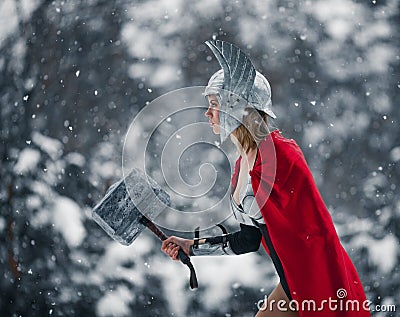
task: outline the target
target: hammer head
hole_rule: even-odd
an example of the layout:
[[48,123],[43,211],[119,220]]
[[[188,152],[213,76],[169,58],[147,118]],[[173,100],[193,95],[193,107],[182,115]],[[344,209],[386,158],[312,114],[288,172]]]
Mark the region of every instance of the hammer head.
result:
[[155,181],[138,169],[134,168],[126,177],[111,185],[104,197],[93,209],[92,216],[97,223],[115,240],[125,245],[130,245],[143,230],[146,226],[142,223],[143,215],[149,219],[153,220],[162,212],[164,208],[170,204],[170,197]]

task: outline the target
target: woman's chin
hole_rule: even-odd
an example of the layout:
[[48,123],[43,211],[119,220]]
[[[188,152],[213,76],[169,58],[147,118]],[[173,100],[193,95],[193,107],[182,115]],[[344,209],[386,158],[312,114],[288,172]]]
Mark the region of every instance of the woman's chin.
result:
[[220,133],[220,131],[219,126],[213,126],[213,133],[217,135],[221,134]]

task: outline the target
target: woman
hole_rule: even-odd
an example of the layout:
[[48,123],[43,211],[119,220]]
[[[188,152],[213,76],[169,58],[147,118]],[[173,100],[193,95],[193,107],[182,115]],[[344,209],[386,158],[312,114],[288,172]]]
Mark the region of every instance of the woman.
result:
[[268,297],[256,316],[260,317],[273,316],[293,316],[307,317],[318,316],[365,317],[370,315],[364,291],[355,268],[346,252],[341,245],[329,213],[316,186],[301,150],[294,140],[284,138],[278,130],[270,132],[267,125],[267,117],[276,118],[271,109],[271,93],[269,84],[265,77],[256,71],[248,57],[236,47],[226,42],[214,41],[207,43],[223,68],[211,77],[205,92],[210,106],[206,113],[214,133],[219,134],[223,142],[229,136],[238,149],[240,156],[236,162],[232,180],[231,204],[234,215],[240,223],[240,231],[220,236],[194,240],[171,237],[163,242],[162,250],[173,259],[177,260],[177,253],[180,248],[192,256],[205,255],[241,254],[258,250],[261,242],[272,260],[280,278],[280,282]]

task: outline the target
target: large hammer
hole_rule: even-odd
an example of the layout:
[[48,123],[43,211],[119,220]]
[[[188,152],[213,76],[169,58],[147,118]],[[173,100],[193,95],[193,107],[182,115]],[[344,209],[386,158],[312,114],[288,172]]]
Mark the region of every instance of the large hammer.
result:
[[[110,186],[102,200],[93,208],[92,215],[93,219],[98,223],[103,230],[115,240],[124,245],[130,245],[137,237],[142,232],[145,227],[149,228],[160,240],[164,241],[168,237],[155,225],[151,219],[155,219],[163,210],[165,207],[170,205],[170,197],[153,179],[143,173],[141,170],[134,168],[127,176]],[[190,270],[190,287],[193,289],[198,287],[198,285],[195,271],[189,257],[180,248],[178,255],[181,262],[188,266]]]

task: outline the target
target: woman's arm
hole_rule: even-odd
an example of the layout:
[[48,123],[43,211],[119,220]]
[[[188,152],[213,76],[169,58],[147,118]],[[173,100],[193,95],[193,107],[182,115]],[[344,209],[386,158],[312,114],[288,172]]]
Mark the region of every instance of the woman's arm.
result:
[[244,224],[240,224],[241,230],[231,234],[214,237],[204,238],[206,239],[200,239],[198,245],[192,244],[190,248],[190,254],[195,256],[202,255],[223,255],[242,254],[257,251],[259,248],[262,236],[261,232],[257,227]]
[[258,251],[261,241],[262,237],[262,233],[258,227],[244,224],[240,224],[241,230],[232,234],[231,241],[231,247],[235,254],[241,254]]
[[172,236],[163,242],[162,251],[169,255],[172,259],[176,260],[179,249],[182,248],[185,253],[193,256],[210,255],[208,256],[217,255],[227,255],[242,254],[257,251],[259,248],[262,236],[261,232],[257,227],[244,224],[240,224],[241,230],[230,234],[220,236],[204,238],[195,240],[185,239]]

